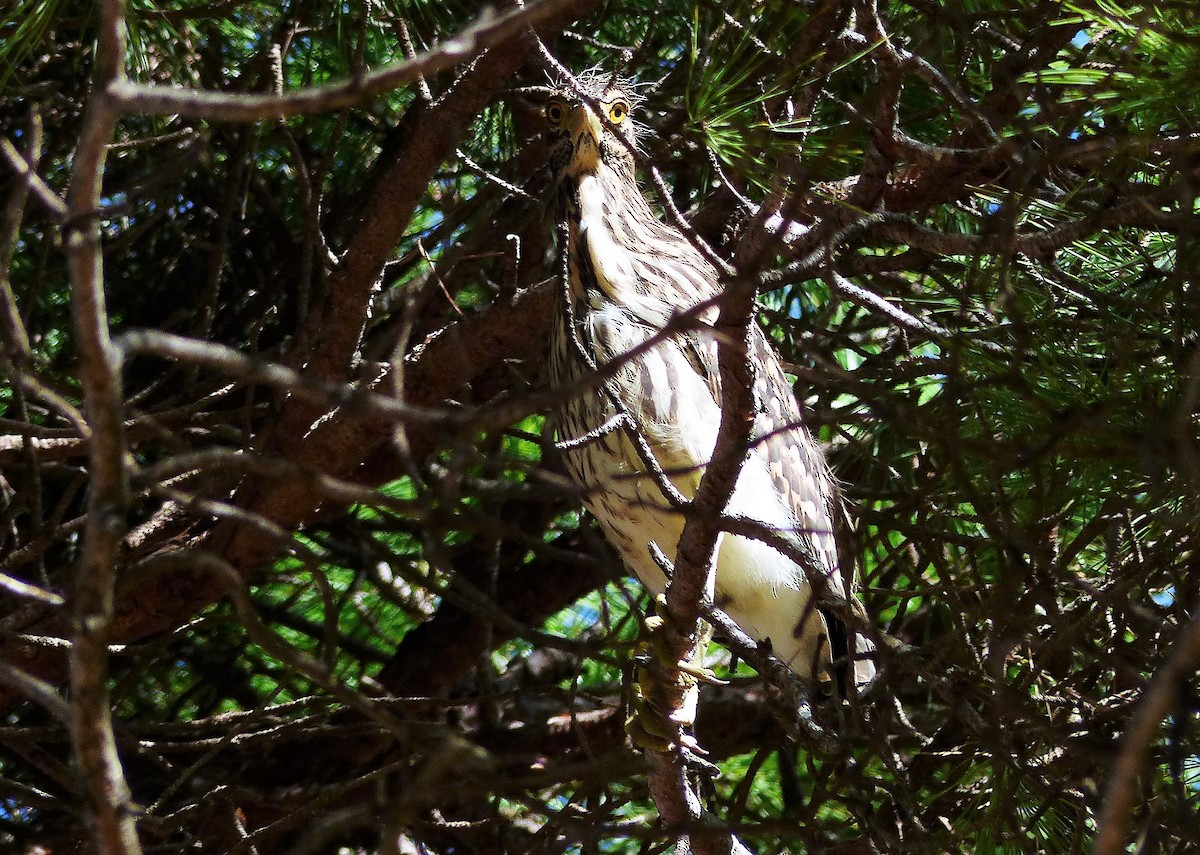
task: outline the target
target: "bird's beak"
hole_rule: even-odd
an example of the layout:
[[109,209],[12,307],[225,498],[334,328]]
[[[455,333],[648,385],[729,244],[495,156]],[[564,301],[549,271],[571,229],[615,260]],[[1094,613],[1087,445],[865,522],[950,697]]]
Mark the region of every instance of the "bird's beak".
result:
[[604,130],[599,118],[587,104],[579,104],[572,109],[567,120],[567,128],[574,147],[572,172],[595,172],[599,164],[600,150],[600,141]]

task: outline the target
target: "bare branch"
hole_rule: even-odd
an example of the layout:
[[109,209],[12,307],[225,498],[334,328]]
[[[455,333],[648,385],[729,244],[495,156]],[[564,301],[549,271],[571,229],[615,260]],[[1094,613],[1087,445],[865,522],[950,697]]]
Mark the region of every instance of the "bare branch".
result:
[[1145,766],[1146,756],[1162,722],[1177,705],[1186,681],[1200,662],[1200,616],[1184,627],[1175,640],[1170,656],[1154,675],[1137,710],[1122,735],[1119,753],[1112,765],[1092,850],[1095,855],[1115,855],[1126,851],[1129,815],[1137,797],[1137,781]]
[[27,161],[7,139],[0,139],[0,150],[19,179],[18,185],[26,187],[33,192],[38,201],[42,203],[56,220],[61,221],[67,217],[67,207],[60,197],[45,182],[34,170],[33,160]]
[[23,695],[34,700],[44,709],[65,725],[70,725],[71,708],[54,687],[48,683],[13,666],[4,660],[0,660],[0,682]]
[[[750,325],[754,323],[755,291],[751,280],[737,279],[730,283],[719,301],[720,309],[716,324],[721,385],[721,420],[712,459],[702,475],[677,547],[674,570],[667,587],[665,599],[670,624],[677,629],[666,637],[676,662],[687,662],[692,658],[695,639],[705,637],[700,630],[705,604],[713,602],[715,589],[715,551],[720,532],[720,520],[732,494],[749,445],[754,413],[754,366],[748,357]],[[675,834],[686,835],[685,851],[700,853],[744,852],[744,846],[718,820],[705,812],[689,777],[684,737],[678,737],[668,751],[647,751],[650,789],[663,820]],[[668,723],[678,728],[685,712],[687,684],[679,670],[671,668],[663,661],[644,671],[656,684],[642,688],[653,695],[653,706],[668,711]]]
[[472,24],[440,46],[386,68],[341,83],[309,88],[281,95],[245,93],[232,94],[142,85],[115,78],[108,86],[107,93],[122,112],[138,114],[175,114],[215,121],[249,122],[342,109],[363,103],[386,92],[421,80],[440,71],[467,63],[489,49],[554,16],[588,5],[591,0],[536,0],[528,5],[496,16],[489,8]]
[[100,31],[96,62],[96,82],[76,151],[68,194],[65,239],[70,271],[72,300],[87,420],[92,432],[89,459],[90,491],[87,516],[72,605],[74,629],[70,656],[71,732],[75,759],[81,771],[91,813],[95,848],[106,855],[138,855],[141,851],[132,804],[113,733],[108,687],[108,645],[112,624],[117,553],[126,529],[131,496],[126,466],[120,357],[110,338],[99,223],[95,213],[99,206],[107,149],[120,110],[105,94],[106,87],[123,79],[125,13],[121,0],[106,0],[100,6]]

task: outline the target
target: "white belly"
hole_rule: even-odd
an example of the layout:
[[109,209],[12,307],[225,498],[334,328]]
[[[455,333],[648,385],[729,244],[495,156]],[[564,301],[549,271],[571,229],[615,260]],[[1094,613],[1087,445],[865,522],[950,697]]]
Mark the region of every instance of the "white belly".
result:
[[[811,588],[801,567],[762,541],[723,533],[718,541],[715,602],[750,636],[760,642],[769,642],[775,654],[800,676],[812,680],[816,659],[829,656],[827,643],[823,646],[824,622],[812,608]],[[597,473],[600,499],[588,500],[588,506],[641,581],[656,595],[665,591],[666,579],[651,554],[651,542],[673,562],[685,518],[669,508],[650,476],[627,465]],[[729,505],[729,512],[750,518],[778,530],[786,530],[796,525],[780,500],[762,459],[752,454],[745,462]],[[699,472],[689,477],[676,477],[676,484],[688,499],[692,496]],[[631,443],[622,436],[629,454],[635,453]]]

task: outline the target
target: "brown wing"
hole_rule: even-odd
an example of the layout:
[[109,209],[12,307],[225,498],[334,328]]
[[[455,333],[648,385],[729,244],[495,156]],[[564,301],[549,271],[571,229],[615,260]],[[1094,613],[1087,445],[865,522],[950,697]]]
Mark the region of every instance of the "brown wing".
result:
[[[797,521],[796,536],[810,543],[815,566],[807,569],[824,573],[841,593],[845,592],[838,574],[839,564],[831,517],[835,487],[821,452],[804,427],[799,409],[776,352],[756,325],[751,333],[751,356],[756,366],[755,400],[757,408],[753,452],[766,460],[774,486]],[[684,350],[697,374],[703,377],[717,403],[721,400],[716,340],[710,331],[703,329],[684,336]]]
[[[750,354],[756,365],[755,399],[757,408],[753,451],[767,462],[772,482],[798,524],[795,533],[807,559],[805,569],[815,590],[821,586],[816,573],[828,580],[824,595],[848,602],[857,617],[865,623],[866,615],[853,591],[851,572],[841,573],[833,516],[840,510],[836,486],[820,449],[804,425],[800,410],[774,347],[757,325],[751,331]],[[855,650],[854,684],[868,684],[876,672],[870,654],[874,647],[862,633],[848,631],[843,620],[827,609],[820,609],[828,629],[834,658]],[[721,401],[716,341],[712,334],[701,332],[688,335],[686,350],[695,370],[704,377],[716,401]]]
[[[807,573],[822,572],[828,580],[826,594],[849,604],[857,620],[865,624],[867,616],[854,592],[852,567],[843,574],[838,554],[834,515],[841,511],[837,488],[820,448],[803,423],[800,409],[776,352],[760,329],[755,327],[751,338],[752,356],[756,361],[757,436],[763,437],[754,450],[767,460],[772,480],[792,511],[800,527],[799,537],[812,545],[812,556],[822,566],[805,568]],[[862,686],[874,678],[873,646],[867,638],[829,610],[821,609],[826,622],[835,658],[854,652],[853,683]],[[810,579],[817,589],[819,580]]]

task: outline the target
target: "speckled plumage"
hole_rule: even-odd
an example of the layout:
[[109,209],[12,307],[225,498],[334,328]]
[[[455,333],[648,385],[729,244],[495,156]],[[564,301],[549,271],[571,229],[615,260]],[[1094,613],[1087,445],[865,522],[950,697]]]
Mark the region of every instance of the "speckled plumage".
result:
[[[715,444],[721,414],[716,344],[710,327],[718,310],[709,307],[692,328],[665,337],[660,334],[673,316],[721,293],[719,273],[681,233],[658,220],[638,189],[634,175],[632,110],[637,106],[626,89],[598,76],[582,80],[584,99],[567,87],[547,103],[553,170],[557,182],[564,278],[551,347],[551,378],[556,387],[566,388],[615,361],[622,364],[601,388],[570,398],[556,414],[555,424],[568,469],[606,535],[643,583],[659,594],[666,582],[651,552],[650,543],[672,558],[684,523],[652,472],[659,468],[686,500],[692,497]],[[840,571],[832,524],[836,491],[821,452],[802,423],[800,411],[775,352],[760,329],[752,329],[752,357],[756,363],[754,440],[727,510],[797,536],[833,593],[862,612]],[[719,545],[715,600],[748,635],[766,642],[801,678],[824,678],[847,635],[829,612],[815,608],[808,576],[795,562],[761,541],[725,533]],[[853,681],[864,683],[874,674],[867,641],[859,636]],[[656,338],[662,339],[634,357],[626,354]],[[596,106],[610,119],[601,122]]]

